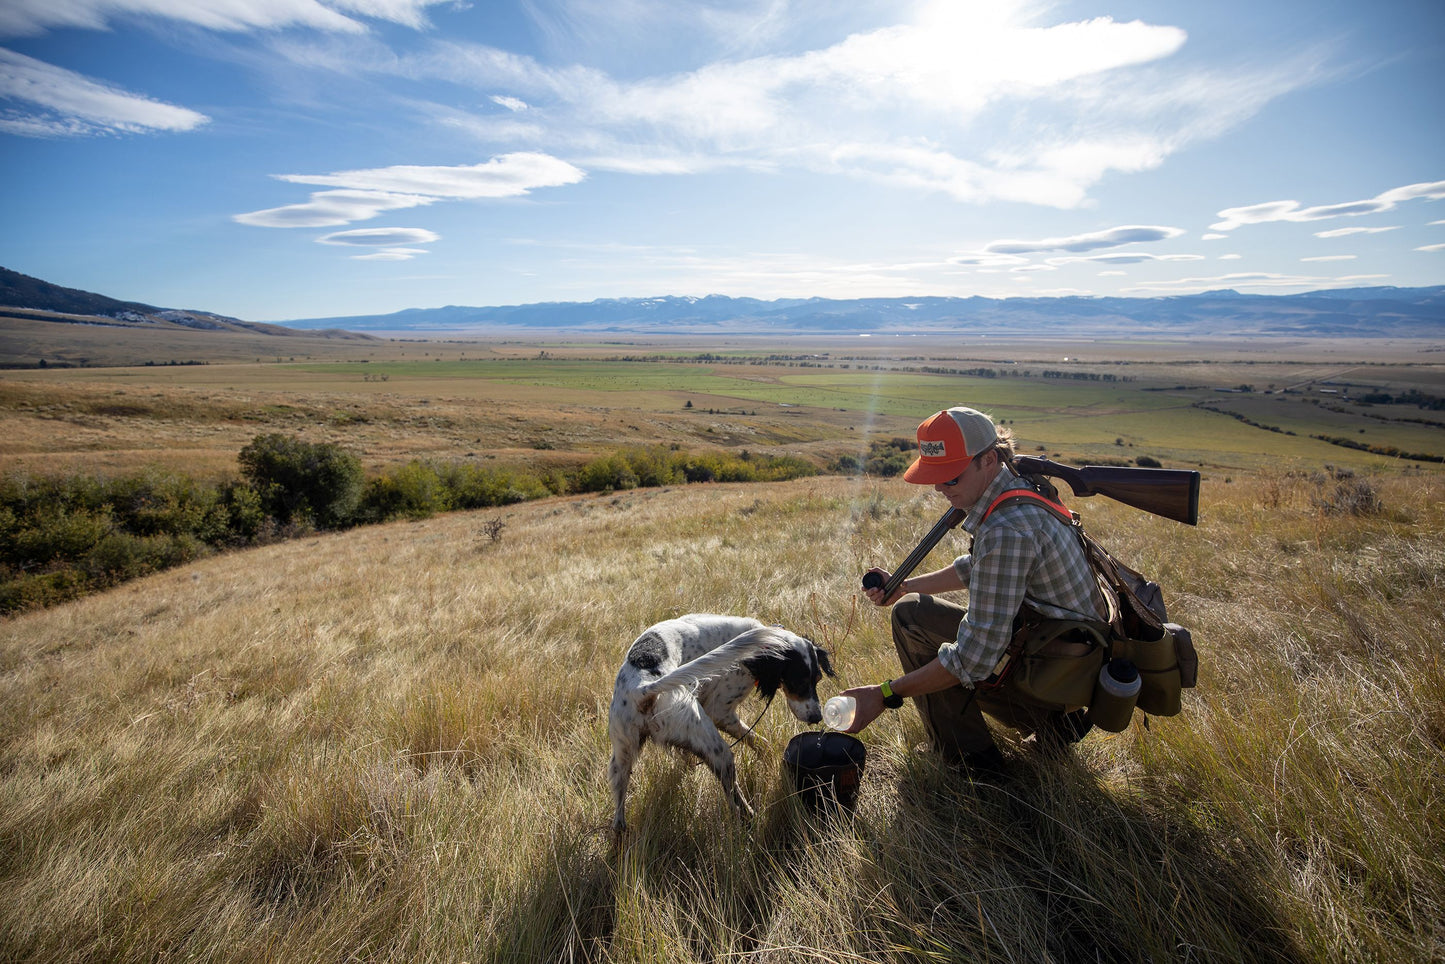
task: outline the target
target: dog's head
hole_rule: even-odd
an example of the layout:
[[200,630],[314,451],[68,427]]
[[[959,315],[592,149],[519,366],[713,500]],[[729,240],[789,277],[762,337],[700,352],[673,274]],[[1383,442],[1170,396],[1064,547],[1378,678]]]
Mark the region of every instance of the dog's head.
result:
[[827,651],[817,646],[810,639],[786,632],[787,640],[784,645],[771,647],[763,653],[745,660],[743,665],[756,681],[759,695],[766,699],[771,698],[781,689],[787,700],[789,709],[798,720],[811,725],[821,722],[822,714],[816,687],[823,675],[835,676]]

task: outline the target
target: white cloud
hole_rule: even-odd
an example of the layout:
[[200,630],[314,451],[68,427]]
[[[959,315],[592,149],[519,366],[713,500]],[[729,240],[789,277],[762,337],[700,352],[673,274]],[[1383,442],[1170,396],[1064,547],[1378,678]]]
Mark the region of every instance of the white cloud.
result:
[[284,0],[78,0],[6,0],[0,7],[0,36],[34,36],[56,28],[107,29],[120,20],[139,17],[172,20],[212,30],[229,32],[304,27],[325,31],[360,32],[367,29],[356,17],[389,21],[417,29],[427,26],[425,11],[430,6],[451,0]]
[[963,266],[991,268],[1027,264],[1027,259],[1012,255],[977,253],[969,253],[949,258],[950,263]]
[[1119,253],[1115,254],[1051,258],[1046,260],[1048,264],[1059,266],[1078,263],[1119,264],[1131,264],[1151,262],[1184,262],[1204,260],[1203,255],[1185,254],[1159,255],[1144,253]]
[[1218,256],[1217,260],[1242,260],[1242,255],[1235,253],[1231,253]]
[[1276,201],[1221,210],[1216,216],[1224,219],[1210,227],[1216,231],[1230,231],[1244,225],[1282,221],[1301,222],[1326,219],[1343,216],[1356,216],[1391,211],[1399,202],[1416,199],[1438,200],[1445,197],[1445,181],[1418,183],[1388,190],[1370,199],[1303,208],[1294,200]]
[[1209,277],[1193,277],[1142,284],[1123,290],[1127,294],[1158,292],[1204,291],[1229,288],[1238,289],[1265,289],[1296,288],[1319,289],[1351,286],[1364,282],[1381,280],[1389,276],[1379,274],[1346,276],[1337,278],[1301,275],[1290,275],[1267,272],[1242,272]]
[[1445,243],[1438,243],[1418,247],[1413,250],[1424,252],[1434,252],[1445,251]]
[[1116,270],[1110,270],[1097,273],[1099,277],[1127,277],[1127,272]]
[[1218,240],[1228,238],[1227,234],[1210,232],[1212,233],[1206,233],[1201,236],[1201,240]]
[[1378,196],[1380,200],[1384,200],[1394,203],[1401,201],[1415,199],[1437,200],[1445,199],[1445,181],[1417,183],[1389,190]]
[[984,253],[1003,254],[1020,254],[1050,251],[1080,252],[1135,243],[1158,241],[1174,238],[1185,233],[1182,229],[1164,226],[1149,226],[1127,225],[1100,231],[1067,237],[1049,238],[1036,241],[1006,240],[992,242],[984,247]]
[[371,218],[387,211],[404,209],[431,204],[436,198],[372,191],[337,190],[313,193],[308,202],[234,215],[233,221],[251,226],[284,228],[337,226]]
[[0,97],[30,105],[26,110],[8,109],[0,112],[0,131],[26,136],[84,135],[170,131],[189,131],[208,122],[207,115],[181,107],[157,101],[91,80],[81,75],[5,49],[0,49]]
[[496,157],[485,163],[466,166],[405,166],[347,171],[324,175],[277,175],[281,181],[334,187],[338,189],[313,193],[308,202],[236,215],[232,219],[240,223],[265,227],[319,227],[340,225],[368,219],[388,211],[427,205],[444,200],[492,199],[525,195],[535,188],[568,185],[584,179],[585,173],[569,163],[544,154],[516,153]]
[[1326,262],[1347,261],[1356,260],[1358,256],[1351,254],[1343,254],[1339,255],[1320,256],[1304,257],[1300,258],[1300,262]]
[[352,260],[375,261],[384,261],[391,262],[412,260],[415,256],[429,253],[426,249],[404,248],[384,248],[370,253],[350,256]]
[[541,153],[519,152],[496,157],[484,163],[462,166],[428,166],[402,165],[384,168],[346,171],[325,175],[277,175],[278,179],[290,182],[341,188],[345,190],[420,195],[436,199],[472,199],[522,196],[539,187],[562,186],[579,182],[585,178],[584,172],[566,161]]
[[[1170,61],[1188,39],[1179,27],[1105,18],[1049,23],[1050,8],[1024,0],[963,3],[945,0],[916,5],[912,22],[859,31],[802,52],[719,60],[693,70],[622,79],[592,67],[550,65],[486,45],[437,41],[421,52],[398,56],[379,49],[362,60],[325,47],[292,53],[306,63],[444,79],[527,104],[529,145],[570,157],[584,167],[636,173],[684,173],[729,167],[806,170],[887,183],[976,204],[998,199],[1073,209],[1088,202],[1091,190],[1109,175],[1153,169],[1191,142],[1220,135],[1278,97],[1318,78],[1318,66],[1301,58],[1262,70],[1202,71]],[[484,113],[466,119],[450,106],[432,105],[440,123],[470,130],[485,143],[514,146],[517,128]],[[647,9],[671,24],[683,14],[665,14],[650,0],[605,4],[581,0],[594,17],[640,29]],[[798,5],[753,3],[751,22],[800,17]]]
[[440,235],[427,229],[417,228],[374,228],[370,229],[356,229],[325,235],[316,239],[318,243],[338,245],[359,246],[397,247],[411,244],[431,243],[440,239]]
[[515,97],[503,95],[493,95],[490,99],[495,103],[515,113],[527,110],[530,106],[524,101]]
[[1398,230],[1398,226],[1387,226],[1383,227],[1349,227],[1315,232],[1314,236],[1323,239],[1329,239],[1364,234],[1375,234]]

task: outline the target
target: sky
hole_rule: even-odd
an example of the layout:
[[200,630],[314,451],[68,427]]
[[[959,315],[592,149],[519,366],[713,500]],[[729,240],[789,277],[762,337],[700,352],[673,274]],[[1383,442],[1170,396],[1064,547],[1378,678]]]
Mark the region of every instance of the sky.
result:
[[408,308],[720,294],[761,298],[959,296],[1164,296],[1223,289],[1278,295],[1325,288],[1445,284],[1445,0],[1063,0],[848,0],[0,0],[0,265],[47,281],[129,300],[263,321],[387,313]]

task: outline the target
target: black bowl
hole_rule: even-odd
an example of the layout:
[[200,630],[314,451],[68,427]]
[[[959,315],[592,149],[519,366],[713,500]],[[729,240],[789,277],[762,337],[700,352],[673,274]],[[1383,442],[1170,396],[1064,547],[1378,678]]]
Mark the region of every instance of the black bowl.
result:
[[794,792],[805,805],[814,810],[837,806],[851,812],[856,806],[866,759],[866,746],[852,735],[836,732],[809,732],[797,735],[790,740],[783,755],[783,767],[791,782]]

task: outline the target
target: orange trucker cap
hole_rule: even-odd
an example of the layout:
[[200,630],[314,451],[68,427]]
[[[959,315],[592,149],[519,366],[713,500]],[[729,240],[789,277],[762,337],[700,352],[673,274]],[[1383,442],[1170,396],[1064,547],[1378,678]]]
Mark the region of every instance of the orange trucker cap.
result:
[[989,416],[968,407],[955,407],[937,413],[919,425],[917,432],[919,456],[903,474],[905,481],[916,484],[932,485],[950,481],[962,473],[976,456],[985,451],[997,441],[996,427]]

